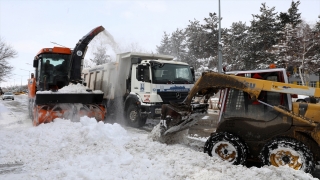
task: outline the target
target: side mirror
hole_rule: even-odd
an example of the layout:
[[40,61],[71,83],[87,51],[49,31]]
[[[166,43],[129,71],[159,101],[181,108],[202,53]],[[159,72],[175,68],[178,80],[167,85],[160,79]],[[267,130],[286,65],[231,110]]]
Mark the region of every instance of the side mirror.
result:
[[136,68],[136,78],[139,82],[140,81],[144,80],[144,76],[143,78],[144,73],[144,69],[143,65],[138,65]]
[[38,68],[39,59],[38,61],[38,59],[36,60],[37,59],[33,60],[33,66],[34,68]]
[[193,81],[195,81],[195,74],[194,67],[190,66],[191,73],[193,78]]

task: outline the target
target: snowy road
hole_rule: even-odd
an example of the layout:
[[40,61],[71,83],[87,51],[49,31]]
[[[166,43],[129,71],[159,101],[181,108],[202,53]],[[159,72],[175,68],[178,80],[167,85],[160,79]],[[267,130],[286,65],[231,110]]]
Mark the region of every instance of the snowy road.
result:
[[30,119],[28,117],[27,96],[28,95],[18,95],[20,96],[15,96],[15,100],[14,101],[10,100],[0,100],[0,130],[4,128],[19,128],[32,127],[32,123]]
[[160,179],[184,179],[188,180],[199,179],[203,180],[210,179],[243,179],[247,180],[254,179],[315,179],[311,175],[285,167],[278,168],[271,166],[267,166],[260,168],[231,165],[216,158],[189,147],[197,147],[191,143],[203,141],[199,138],[196,142],[183,138],[179,143],[168,145],[153,141],[149,136],[149,131],[124,127],[118,124],[109,124],[97,123],[95,119],[82,118],[80,122],[72,122],[68,120],[57,119],[54,123],[42,124],[37,127],[33,127],[31,121],[27,116],[27,95],[19,95],[12,101],[0,101],[0,179],[113,179],[137,179],[141,180]]

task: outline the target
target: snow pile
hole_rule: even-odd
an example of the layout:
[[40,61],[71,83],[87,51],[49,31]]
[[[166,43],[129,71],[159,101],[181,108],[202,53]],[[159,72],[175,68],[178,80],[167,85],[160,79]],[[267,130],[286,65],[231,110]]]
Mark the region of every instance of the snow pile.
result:
[[[27,118],[28,112],[26,104],[28,96],[17,96],[15,101],[0,101],[0,108],[0,179],[111,179],[136,179],[143,180],[158,179],[169,180],[174,179],[197,180],[234,179],[257,180],[270,180],[315,179],[309,174],[286,167],[279,167],[267,166],[260,168],[253,167],[249,168],[239,165],[231,165],[214,157],[210,157],[201,150],[195,150],[189,146],[190,142],[185,143],[181,137],[178,144],[164,144],[153,140],[149,132],[144,130],[126,127],[122,127],[118,124],[105,124],[92,118],[84,117],[78,122],[71,122],[70,120],[56,119],[55,122],[32,127],[31,120]],[[11,166],[18,167],[14,170],[7,168]]]
[[105,124],[84,116],[79,122],[72,122],[68,120],[56,119],[54,123],[42,124],[37,127],[33,127],[22,129],[10,130],[2,129],[0,136],[0,164],[20,163],[23,164],[20,172],[0,174],[0,179],[139,179],[143,180],[156,179],[185,179],[189,180],[196,179],[289,179],[312,179],[312,176],[303,172],[284,167],[277,168],[273,167],[255,168],[247,168],[243,166],[234,166],[201,152],[193,150],[182,144],[175,144],[169,145],[156,142],[148,137],[149,133],[143,130],[129,128],[125,129],[118,124]]
[[85,90],[89,89],[87,87],[83,85],[78,83],[79,84],[69,84],[68,86],[64,86],[64,87],[58,90],[59,92],[64,93],[84,93],[88,92]]
[[[79,83],[77,84],[69,84],[68,86],[64,86],[64,87],[58,90],[58,92],[46,91],[37,91],[37,94],[42,94],[59,93],[92,93],[87,91],[88,87],[85,86]],[[95,90],[93,91],[91,92],[93,93],[104,93],[100,90]]]
[[[27,172],[28,178],[42,178],[51,177],[55,179],[70,177],[75,177],[84,178],[95,177],[95,173],[99,174],[99,171],[105,171],[104,168],[108,168],[112,169],[112,166],[120,166],[129,162],[132,157],[125,149],[124,144],[130,140],[125,131],[119,124],[110,125],[112,124],[97,123],[96,119],[91,119],[87,117],[82,117],[79,123],[74,123],[68,120],[56,119],[54,123],[44,124],[24,130],[10,131],[4,131],[1,135],[2,142],[0,146],[0,164],[11,164],[20,163],[24,164],[23,172]],[[82,172],[84,169],[89,172]]]

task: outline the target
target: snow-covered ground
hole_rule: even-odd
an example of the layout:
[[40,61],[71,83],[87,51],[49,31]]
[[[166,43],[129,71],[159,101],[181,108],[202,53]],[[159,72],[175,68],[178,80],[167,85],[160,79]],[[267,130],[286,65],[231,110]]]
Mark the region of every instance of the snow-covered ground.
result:
[[246,180],[255,179],[273,180],[278,179],[316,179],[309,174],[286,167],[279,168],[266,166],[261,168],[230,165],[214,157],[210,157],[206,154],[190,147],[190,142],[186,140],[179,143],[167,145],[151,140],[149,131],[124,127],[118,124],[111,124],[97,123],[95,119],[85,117],[79,122],[72,122],[68,120],[58,119],[54,122],[33,127],[27,112],[27,95],[20,95],[15,97],[15,101],[8,100],[0,102],[0,179],[113,179],[136,179],[140,180],[165,179],[209,180],[222,179],[242,179]]

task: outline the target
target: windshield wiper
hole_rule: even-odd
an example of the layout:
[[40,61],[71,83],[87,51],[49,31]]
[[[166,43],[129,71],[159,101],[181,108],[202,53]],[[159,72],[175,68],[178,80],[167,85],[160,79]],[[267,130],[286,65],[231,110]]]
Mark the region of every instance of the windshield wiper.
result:
[[181,81],[184,83],[192,84],[190,83],[192,82],[188,79],[179,77],[180,78],[175,78],[174,81],[182,82]]

